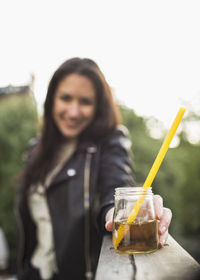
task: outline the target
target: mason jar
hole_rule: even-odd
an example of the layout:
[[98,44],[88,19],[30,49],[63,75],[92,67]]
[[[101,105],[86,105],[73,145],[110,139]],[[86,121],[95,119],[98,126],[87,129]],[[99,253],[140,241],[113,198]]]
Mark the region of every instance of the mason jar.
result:
[[[124,188],[115,188],[115,206],[113,220],[113,244],[116,251],[121,254],[149,253],[157,250],[158,246],[158,222],[156,219],[154,206],[152,188],[147,188],[146,190],[141,187],[128,187]],[[141,202],[139,208],[138,206],[139,198]],[[130,213],[133,221],[130,222]],[[135,215],[133,218],[133,213]]]

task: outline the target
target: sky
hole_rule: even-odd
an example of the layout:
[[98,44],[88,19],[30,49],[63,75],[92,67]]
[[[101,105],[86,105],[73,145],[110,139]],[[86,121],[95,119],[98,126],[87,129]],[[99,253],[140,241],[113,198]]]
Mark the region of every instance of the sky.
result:
[[[166,1],[160,0],[143,0],[139,1],[129,0],[55,0],[1,0],[0,5],[1,16],[0,21],[0,88],[9,84],[21,85],[29,82],[31,73],[35,74],[35,81],[34,92],[40,111],[45,98],[47,86],[51,76],[58,66],[67,59],[75,56],[91,58],[97,62],[110,85],[114,90],[115,97],[122,103],[134,109],[138,115],[157,118],[166,128],[169,128],[180,106],[186,106],[186,114],[193,109],[200,114],[200,1],[170,0]],[[191,126],[192,133],[200,136],[200,126]]]

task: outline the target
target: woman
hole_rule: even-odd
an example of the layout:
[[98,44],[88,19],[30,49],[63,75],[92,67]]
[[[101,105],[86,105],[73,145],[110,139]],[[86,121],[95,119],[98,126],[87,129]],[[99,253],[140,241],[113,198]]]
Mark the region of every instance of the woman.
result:
[[[32,150],[27,167],[24,173],[23,182],[18,194],[18,216],[21,235],[19,264],[20,268],[19,279],[85,279],[92,279],[95,271],[103,233],[112,230],[113,196],[115,187],[134,185],[133,174],[129,152],[129,141],[124,128],[119,126],[119,113],[114,103],[110,89],[102,73],[96,63],[89,59],[73,58],[62,64],[55,72],[49,84],[44,110],[44,123],[42,132],[37,144]],[[167,239],[167,230],[171,217],[170,210],[163,208],[161,197],[154,197],[157,216],[160,220],[160,240],[162,245]]]

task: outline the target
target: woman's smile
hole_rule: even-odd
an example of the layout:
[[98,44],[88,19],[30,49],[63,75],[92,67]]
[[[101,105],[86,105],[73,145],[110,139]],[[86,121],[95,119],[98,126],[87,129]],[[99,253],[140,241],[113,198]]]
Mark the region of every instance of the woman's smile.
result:
[[82,121],[80,120],[69,120],[62,117],[60,118],[63,120],[63,124],[67,127],[74,129],[75,129],[79,126],[81,125]]

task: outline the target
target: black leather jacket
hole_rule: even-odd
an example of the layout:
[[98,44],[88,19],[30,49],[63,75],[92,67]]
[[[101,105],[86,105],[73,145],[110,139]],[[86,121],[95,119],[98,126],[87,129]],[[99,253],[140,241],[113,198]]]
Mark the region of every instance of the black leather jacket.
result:
[[[84,142],[80,143],[74,153],[54,179],[46,192],[48,204],[52,221],[56,257],[59,273],[59,279],[65,280],[70,279],[83,280],[85,271],[85,250],[84,246],[85,242],[84,221],[85,210],[84,203],[84,185],[86,173],[89,171],[89,192],[90,208],[89,212],[90,220],[90,254],[92,262],[92,270],[95,271],[102,240],[102,236],[105,230],[104,225],[105,214],[114,204],[113,197],[115,188],[134,184],[132,165],[130,155],[130,141],[127,137],[126,132],[124,127],[120,126],[114,133],[97,144]],[[22,204],[19,195],[18,200],[17,212],[20,236],[20,253],[19,260],[22,275],[25,268],[30,262],[31,257],[36,245],[36,228],[30,214],[26,199]],[[90,153],[90,164],[88,165],[87,158]]]

